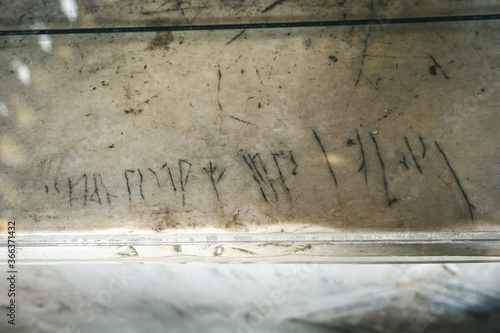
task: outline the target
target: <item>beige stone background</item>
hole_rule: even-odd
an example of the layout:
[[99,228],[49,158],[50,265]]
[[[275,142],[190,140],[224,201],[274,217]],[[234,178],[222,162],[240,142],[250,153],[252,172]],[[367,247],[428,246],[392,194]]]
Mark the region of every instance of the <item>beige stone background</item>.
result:
[[[7,221],[16,219],[21,245],[17,252],[17,325],[14,330],[1,316],[0,332],[58,333],[109,332],[419,332],[498,332],[500,300],[499,264],[394,264],[399,261],[439,261],[438,255],[454,261],[494,260],[487,255],[498,255],[499,186],[498,81],[500,26],[496,21],[398,25],[385,25],[390,18],[499,13],[499,2],[491,0],[462,1],[315,0],[91,1],[10,1],[0,1],[0,29],[25,29],[140,26],[374,18],[379,24],[370,26],[191,32],[0,37],[0,215],[4,236]],[[233,262],[310,262],[306,265],[164,265],[168,263]],[[388,265],[318,265],[330,261],[394,262]],[[0,278],[1,306],[6,307],[7,279]],[[468,205],[456,179],[475,208]],[[61,263],[88,261],[86,265],[66,265]],[[137,264],[98,265],[117,261]]]
[[[128,231],[228,230],[236,232],[318,230],[462,231],[497,230],[499,199],[498,65],[498,23],[494,21],[477,22],[251,30],[1,37],[2,108],[0,152],[3,218],[19,220],[22,231],[87,231],[119,228]],[[361,2],[285,1],[266,11],[265,2],[145,2],[139,6],[131,2],[79,3],[71,10],[37,4],[28,8],[29,2],[14,2],[4,14],[3,26],[11,29],[41,26],[49,28],[218,23],[337,18],[375,18],[382,23],[392,17],[481,13],[490,13],[499,5],[493,1],[425,1],[411,7],[388,1]],[[467,201],[436,143],[442,148],[471,205]]]

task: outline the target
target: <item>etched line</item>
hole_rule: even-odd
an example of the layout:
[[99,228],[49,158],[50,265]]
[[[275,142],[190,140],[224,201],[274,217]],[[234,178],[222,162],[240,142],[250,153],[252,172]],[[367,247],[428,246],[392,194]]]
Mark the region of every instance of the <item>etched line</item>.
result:
[[[258,184],[262,195],[265,201],[268,202],[267,198],[263,189],[261,183],[257,177],[255,172],[252,166],[243,153],[243,158],[245,162],[252,172],[253,178],[257,183]],[[251,158],[251,155],[249,154],[248,153],[248,157]]]
[[161,168],[160,170],[163,170],[166,166],[167,168],[167,172],[168,170],[169,177],[171,181],[172,186],[173,188],[175,193],[177,190],[177,189],[175,185],[171,170],[167,165],[167,163],[165,163]]
[[368,42],[371,32],[370,27],[368,27],[368,32],[364,42],[364,48],[363,50],[361,64],[357,79],[355,85],[356,88],[358,85],[363,72],[365,60],[367,56],[366,49],[367,51]]
[[211,160],[209,160],[209,168],[203,168],[203,169],[209,176],[210,177],[213,188],[216,194],[217,200],[221,203],[219,192],[217,188],[217,184],[219,183],[222,178],[224,174],[226,169],[223,170],[219,175],[216,181],[214,178],[214,175],[217,169],[217,167],[212,164]]
[[[180,176],[180,181],[182,193],[182,196],[183,206],[185,206],[185,191],[189,176],[192,165],[191,163],[185,160],[179,160],[178,162],[179,166]],[[185,164],[189,165],[185,178],[184,179],[183,173],[183,169],[182,165]]]
[[[102,202],[99,194],[98,185],[97,181],[96,174],[93,174],[94,189],[94,193],[90,196],[89,201],[93,201],[98,203],[101,204],[102,204]],[[97,198],[97,200],[95,199],[94,198],[95,195]]]
[[406,169],[409,169],[409,167],[407,163],[405,155],[403,153],[403,160],[399,161],[399,163],[403,165]]
[[430,70],[431,74],[436,75],[435,70],[436,67],[439,68],[443,75],[446,79],[450,79],[449,78],[442,68],[442,67],[435,59],[432,55],[429,55],[434,64],[434,65],[430,67],[429,72]]
[[75,183],[72,183],[71,179],[69,177],[68,179],[69,199],[70,206],[72,206],[73,196],[73,188],[83,179],[85,180],[85,184],[84,201],[84,206],[86,205],[87,197],[87,176],[85,173],[83,176],[78,179]]
[[221,202],[220,199],[219,193],[216,186],[215,182],[213,178],[213,173],[214,173],[216,169],[216,165],[215,167],[212,166],[212,162],[210,160],[209,163],[209,167],[210,171],[207,171],[206,167],[205,169],[204,167],[205,172],[209,173],[210,178],[213,186],[214,192],[215,190],[216,196],[218,201]]
[[465,191],[462,186],[458,177],[453,169],[450,164],[448,159],[446,155],[439,145],[437,141],[435,141],[435,144],[438,149],[442,155],[449,169],[453,175],[460,190],[465,200],[466,200],[470,215],[471,219],[471,221],[474,221],[473,209],[477,209],[475,207],[470,201]]
[[60,193],[58,186],[57,180],[55,178],[54,183],[54,189],[58,192],[56,193]]
[[419,140],[422,146],[422,150],[423,150],[422,154],[422,158],[425,158],[426,154],[426,149],[427,149],[422,137],[423,136],[419,136]]
[[220,91],[220,85],[222,76],[220,68],[220,65],[218,65],[218,94]]
[[260,189],[261,193],[265,201],[268,202],[268,200],[263,189],[263,187],[262,187],[260,182],[255,175],[254,173],[253,178],[258,182]]
[[[257,153],[254,157],[254,158],[256,157],[258,158],[261,165],[263,169],[266,176],[268,175],[268,173],[265,165],[262,160],[260,156],[261,155]],[[269,179],[268,177],[265,178]]]
[[230,44],[241,36],[243,35],[243,33],[247,30],[242,30],[242,31],[229,41],[225,44],[228,45]]
[[256,73],[260,81],[261,85],[263,85],[263,81],[262,80],[259,72],[256,66],[255,65]]
[[297,163],[296,163],[294,158],[293,153],[294,152],[290,151],[290,157],[292,164],[293,162],[294,168],[292,171],[292,175],[297,175],[297,172],[296,171],[298,167]]
[[157,173],[150,168],[148,168],[149,171],[155,175],[156,182],[159,188],[161,189],[161,187]]
[[143,192],[143,174],[142,174],[140,169],[138,169],[138,171],[140,178],[140,194],[143,200],[145,200],[145,198]]
[[128,193],[129,203],[131,200],[131,190],[128,175],[127,173],[133,173],[136,171],[132,170],[125,170],[124,174],[126,181],[127,189]]
[[[292,201],[292,198],[290,190],[286,184],[277,159],[276,156],[280,156],[280,154],[277,154],[273,153],[272,155],[275,163],[277,167],[279,173],[280,179],[288,195],[290,201]],[[283,153],[282,151],[281,153]]]
[[416,165],[420,173],[422,173],[422,170],[413,152],[408,140],[406,136],[404,136],[405,141],[408,148],[412,157],[412,158]]
[[283,180],[283,176],[278,162],[276,158],[276,156],[280,156],[280,154],[272,153],[273,158],[278,170],[280,178]]
[[217,179],[216,183],[219,183],[220,182],[222,178],[225,173],[226,169],[224,169],[219,175],[218,179]]
[[168,169],[169,176],[171,181],[171,183],[173,187],[175,193],[177,191],[173,178],[170,168],[168,166],[167,170]]
[[263,177],[259,171],[256,165],[255,160],[258,155],[259,157],[259,154],[258,153],[253,156],[253,158],[249,153],[248,156],[254,167],[255,171],[259,177],[263,182],[265,184],[267,184]]
[[185,13],[180,0],[176,0],[177,6],[178,8],[181,12],[183,17],[185,17]]
[[388,185],[386,174],[385,167],[382,156],[381,155],[379,147],[375,137],[371,134],[370,135],[375,146],[377,155],[382,169],[383,183],[384,187],[384,191],[389,208],[390,207],[395,203],[396,203],[400,200],[396,198],[392,198],[389,196]]
[[220,69],[220,65],[218,63],[217,68],[218,74],[217,91],[217,101],[220,111],[223,111],[222,105],[221,105],[219,97],[220,89],[222,74]]
[[229,117],[240,122],[252,125],[256,125],[252,123],[238,118],[231,115]]
[[271,10],[285,1],[286,0],[278,0],[276,1],[265,8],[262,12],[263,13],[264,13]]
[[328,157],[323,145],[321,142],[321,141],[315,130],[313,130],[314,135],[322,151],[326,162],[335,184],[336,185],[338,185],[336,177],[334,172],[329,161],[328,162]]
[[362,157],[362,163],[358,171],[359,173],[362,169],[364,171],[364,175],[365,183],[367,183],[367,169],[365,155],[363,144],[360,137],[358,129],[356,127],[356,133],[357,139],[360,145],[360,149]]
[[[259,154],[257,153],[253,158],[258,157],[260,163],[263,169],[264,173],[266,176],[267,181],[268,181],[271,188],[274,194],[276,201],[278,201],[278,196],[273,184],[271,180],[272,179],[269,179],[268,173],[266,167],[261,158]],[[265,184],[265,181],[264,182]]]
[[[181,179],[181,189],[184,191],[187,184],[190,172],[192,165],[193,164],[188,161],[184,160],[179,160],[179,166]],[[182,165],[183,163],[189,165],[188,170],[187,169],[185,180],[183,177],[183,172]]]
[[109,198],[114,197],[116,198],[118,196],[114,195],[110,194],[110,193],[107,188],[104,184],[102,178],[100,174],[98,174],[100,181],[101,186],[105,189],[106,193],[107,200],[109,205],[111,205],[111,199]]
[[[266,176],[267,182],[269,182],[269,184],[274,194],[276,201],[278,201],[278,196],[272,181],[269,177],[268,174],[267,169],[259,154],[256,154],[253,158],[257,157],[263,169],[264,173]],[[265,184],[265,181],[264,182]]]
[[87,204],[88,190],[88,178],[86,174],[85,173],[84,184],[84,206],[88,205]]

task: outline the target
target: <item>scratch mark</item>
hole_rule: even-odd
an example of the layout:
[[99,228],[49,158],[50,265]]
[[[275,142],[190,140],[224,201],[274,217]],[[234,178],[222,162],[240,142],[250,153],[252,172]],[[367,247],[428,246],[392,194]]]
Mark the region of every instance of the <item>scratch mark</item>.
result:
[[434,65],[429,68],[429,72],[433,75],[436,75],[436,67],[439,68],[446,79],[450,79],[449,78],[443,70],[441,66],[441,64],[440,66],[432,55],[429,55],[434,64]]
[[181,12],[183,17],[185,17],[185,13],[184,10],[181,5],[181,1],[180,0],[176,0],[176,1],[178,8]]
[[296,163],[294,158],[293,153],[294,152],[290,151],[290,155],[291,161],[294,165],[294,169],[292,171],[292,175],[297,175],[297,172],[296,171],[298,167],[297,163]]
[[244,34],[246,30],[242,30],[242,31],[229,41],[225,44],[228,45],[240,37]]
[[87,200],[88,188],[87,179],[87,175],[85,174],[82,176],[74,183],[73,184],[70,178],[68,178],[69,199],[70,205],[72,205],[73,197],[73,189],[83,178],[84,180],[84,184],[85,188],[84,193],[84,206],[86,206]]
[[407,163],[405,155],[403,153],[403,160],[399,161],[399,163],[403,165],[406,169],[409,169],[409,167]]
[[475,207],[470,201],[466,193],[461,184],[459,179],[449,162],[446,155],[439,145],[437,141],[435,141],[435,144],[438,149],[442,155],[449,169],[453,175],[456,181],[456,182],[459,187],[462,194],[467,203],[471,219],[471,221],[474,221],[473,209],[477,209]]
[[[187,184],[189,175],[192,165],[191,163],[185,160],[179,160],[178,165],[179,163],[180,177],[181,188],[182,192],[183,206],[185,206],[185,188]],[[182,163],[187,164],[189,165],[188,170],[187,170],[185,179],[183,178],[183,174]]]
[[171,181],[172,186],[174,190],[175,193],[177,189],[176,188],[173,178],[171,171],[172,170],[168,167],[167,166],[167,163],[165,163],[162,167],[161,169],[165,168],[166,166],[167,168],[167,169],[169,176],[169,177]]
[[[274,194],[276,201],[278,201],[278,196],[273,184],[272,180],[269,178],[268,174],[267,169],[261,158],[259,154],[257,154],[259,153],[255,154],[252,161],[257,169],[257,167],[254,161],[256,157],[257,157],[262,167],[267,180]],[[266,182],[263,179],[264,183]]]
[[253,165],[254,169],[261,180],[266,184],[266,183],[263,177],[259,171],[256,165],[255,161],[256,157],[259,155],[258,153],[253,156],[253,159],[249,153],[248,156]]
[[85,180],[84,184],[85,188],[84,197],[84,205],[85,207],[87,203],[88,189],[88,178],[86,174],[85,175]]
[[221,204],[221,201],[219,193],[217,188],[217,184],[219,183],[223,176],[226,170],[225,168],[222,172],[221,172],[216,181],[214,178],[215,171],[217,170],[217,166],[214,166],[210,160],[209,161],[209,168],[203,168],[203,169],[209,176],[210,177],[213,188],[216,194],[217,199]]
[[102,178],[100,174],[98,174],[100,181],[101,186],[105,189],[106,193],[107,200],[109,205],[111,204],[110,196],[111,197],[115,197],[115,198],[118,196],[114,195],[110,194],[110,193],[107,188],[104,184]]
[[220,174],[217,180],[216,179],[216,183],[219,183],[223,176],[226,170],[225,168]]
[[263,82],[260,75],[259,71],[258,71],[257,67],[255,67],[256,69],[256,73],[260,81],[261,85],[263,85]]
[[[245,162],[252,172],[253,174],[253,178],[258,184],[262,195],[265,201],[268,202],[267,198],[263,189],[261,183],[256,176],[255,172],[252,166],[248,160],[247,159],[245,155],[243,153],[243,158]],[[250,154],[247,155],[250,157]]]
[[423,151],[422,156],[422,158],[425,158],[426,154],[426,146],[423,140],[422,136],[419,136],[419,139],[422,146]]
[[358,171],[359,173],[362,169],[364,171],[364,175],[365,183],[367,183],[367,169],[365,155],[364,149],[359,133],[358,129],[356,127],[356,133],[357,139],[360,145],[360,147],[362,158],[362,163]]
[[277,159],[276,156],[280,156],[280,154],[277,154],[273,153],[272,155],[275,163],[277,167],[279,173],[280,179],[288,195],[290,201],[292,201],[292,197],[290,191],[290,190],[286,184],[283,176]]
[[130,203],[131,199],[131,191],[130,187],[129,180],[127,173],[133,173],[136,171],[132,170],[125,170],[124,174],[126,181],[127,188],[129,201]]
[[140,178],[140,194],[143,200],[145,200],[143,193],[143,175],[140,170],[139,168],[138,171]]
[[[94,173],[93,177],[94,185],[94,193],[90,196],[89,201],[93,201],[98,203],[101,204],[102,204],[98,189],[98,185],[96,176]],[[97,200],[95,199],[94,198],[94,194],[97,198]]]
[[216,65],[218,66],[218,77],[217,94],[217,101],[220,111],[223,111],[223,109],[219,99],[220,88],[221,80],[222,76],[220,68],[220,65]]
[[429,56],[434,63],[437,68],[441,68],[441,66],[440,66],[432,55],[429,55]]
[[[194,6],[192,7],[174,8],[158,10],[150,11],[141,11],[141,14],[144,15],[151,15],[155,14],[164,13],[184,11],[189,11],[198,10],[196,14],[196,16],[201,9],[205,9],[208,7],[204,6]],[[158,8],[162,7],[163,6],[159,6]],[[192,22],[189,23],[192,24]]]
[[218,65],[218,92],[220,92],[220,86],[222,74],[221,75],[220,65]]
[[422,170],[414,154],[410,145],[406,136],[404,138],[407,146],[414,161],[420,173],[422,173]]
[[389,196],[388,185],[386,174],[385,167],[379,148],[378,144],[375,138],[371,133],[370,135],[375,146],[377,155],[382,169],[383,183],[384,187],[384,191],[389,208],[390,207],[395,203],[396,203],[400,200],[396,198],[392,198]]
[[158,177],[157,173],[150,168],[147,169],[154,174],[156,179],[156,182],[159,188],[161,189],[161,187]]
[[263,13],[264,13],[271,10],[285,1],[286,0],[278,0],[276,1],[270,5],[265,8],[262,12]]
[[367,49],[368,43],[369,37],[370,39],[371,30],[369,26],[368,28],[368,32],[364,42],[364,46],[361,64],[357,79],[355,85],[356,88],[358,85],[363,71],[365,59],[367,55],[366,51]]
[[336,185],[338,185],[336,177],[334,172],[329,161],[328,160],[327,154],[321,141],[315,130],[313,130],[314,135],[322,151],[326,162],[335,184]]
[[240,122],[241,122],[252,125],[256,126],[256,125],[252,123],[238,118],[230,115],[229,117]]

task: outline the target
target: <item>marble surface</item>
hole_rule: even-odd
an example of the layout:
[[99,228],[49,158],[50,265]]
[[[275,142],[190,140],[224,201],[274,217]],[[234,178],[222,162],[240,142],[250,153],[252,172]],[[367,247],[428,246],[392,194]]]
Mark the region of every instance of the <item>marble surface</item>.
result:
[[[17,302],[19,306],[17,332],[41,333],[160,332],[229,332],[240,333],[263,332],[322,332],[383,333],[496,332],[500,324],[498,313],[500,309],[499,264],[393,265],[311,265],[84,265],[20,266]],[[11,333],[4,320],[0,320],[0,330]],[[6,282],[2,279],[0,285],[3,289]]]
[[[123,232],[247,232],[450,231],[498,231],[500,195],[498,109],[499,23],[495,21],[449,23],[223,31],[175,32],[54,36],[23,36],[1,37],[0,70],[3,79],[0,94],[1,221],[18,220],[21,232],[88,232],[116,230]],[[200,9],[193,22],[228,22],[240,8],[241,19],[301,18],[300,10],[315,18],[321,4],[285,1],[264,12],[267,6],[225,7],[220,3]],[[10,23],[21,28],[45,17],[44,27],[58,27],[60,21],[75,27],[141,24],[146,18],[151,25],[165,23],[146,13],[151,3],[140,10],[130,10],[129,16],[143,19],[124,23],[105,16],[112,1],[94,11],[79,5],[76,18],[58,9],[54,17],[41,11]],[[339,1],[326,6],[325,15],[335,18],[356,18],[379,14],[391,17],[408,16],[413,12],[391,2],[345,2],[343,7]],[[414,15],[461,14],[473,7],[476,12],[495,8],[495,2],[426,2],[414,8]],[[156,14],[182,24],[193,11],[185,3],[175,10]],[[11,11],[23,9],[22,2]]]
[[[387,25],[391,18],[500,13],[498,0],[458,0],[406,2],[382,0],[242,1],[213,0],[159,1],[45,1],[13,0],[1,2],[0,29],[87,28],[371,18],[378,24],[372,26],[150,33],[0,37],[0,229],[4,238],[8,221],[15,219],[20,242],[32,242],[17,249],[17,332],[43,333],[128,332],[408,332],[497,332],[500,297],[498,264],[390,265],[319,265],[314,263],[371,258],[371,262],[436,260],[437,255],[458,260],[487,260],[498,253],[500,202],[498,87],[500,24],[496,21],[402,25]],[[307,262],[311,265],[97,265],[98,262],[143,262]],[[89,265],[54,265],[54,263],[92,261]],[[0,331],[10,332],[11,327],[1,319]],[[7,279],[1,278],[0,290],[7,290]]]

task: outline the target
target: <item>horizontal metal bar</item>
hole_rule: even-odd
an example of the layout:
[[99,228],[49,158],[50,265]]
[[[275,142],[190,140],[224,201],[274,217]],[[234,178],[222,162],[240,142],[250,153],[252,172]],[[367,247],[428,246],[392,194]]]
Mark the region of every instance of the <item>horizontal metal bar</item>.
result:
[[355,26],[360,25],[378,25],[401,24],[429,23],[448,22],[478,21],[489,20],[500,20],[500,14],[485,14],[483,15],[447,16],[429,17],[382,19],[369,18],[371,19],[314,21],[296,22],[249,23],[234,24],[192,25],[133,27],[93,28],[55,29],[4,30],[0,30],[0,36],[40,35],[63,35],[86,34],[132,33],[149,32],[174,31],[192,31],[215,30],[233,30],[256,29],[292,28],[309,27]]

